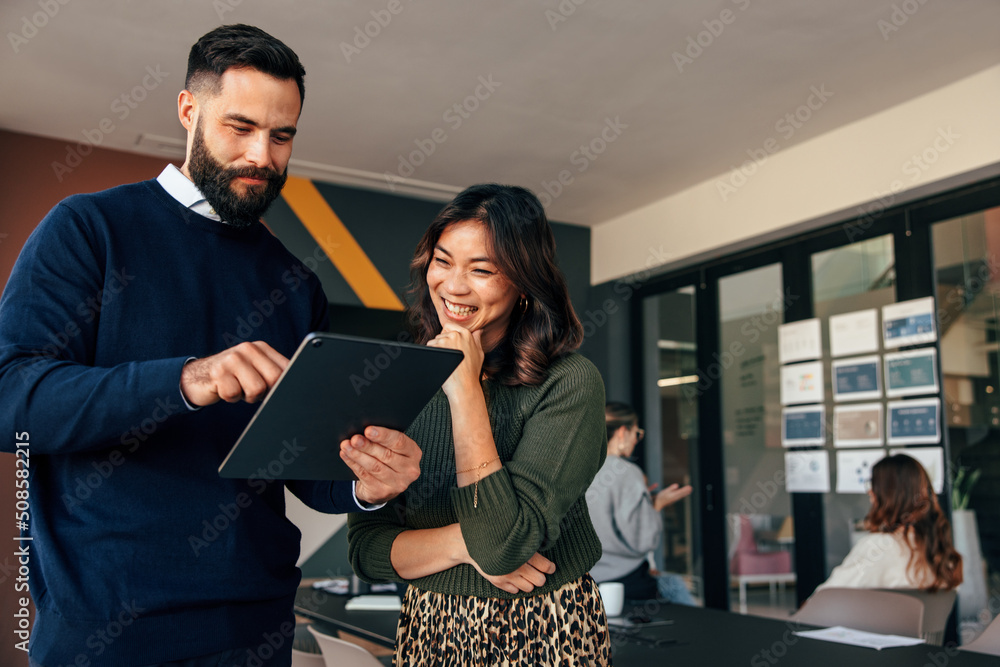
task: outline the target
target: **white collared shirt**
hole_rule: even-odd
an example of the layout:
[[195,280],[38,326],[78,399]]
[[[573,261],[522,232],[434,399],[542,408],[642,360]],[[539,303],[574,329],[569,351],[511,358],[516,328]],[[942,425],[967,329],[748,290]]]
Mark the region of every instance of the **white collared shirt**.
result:
[[166,192],[183,206],[193,212],[210,219],[222,222],[221,218],[192,181],[188,179],[180,169],[173,164],[168,164],[156,179]]

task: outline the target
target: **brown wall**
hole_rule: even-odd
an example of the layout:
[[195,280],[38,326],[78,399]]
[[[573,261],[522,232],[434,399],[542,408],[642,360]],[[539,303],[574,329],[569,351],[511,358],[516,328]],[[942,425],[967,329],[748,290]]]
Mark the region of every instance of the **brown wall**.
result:
[[[67,173],[63,168],[57,176],[52,163],[67,165],[67,142],[47,139],[0,130],[0,203],[3,213],[0,223],[0,288],[5,285],[18,254],[30,233],[49,210],[62,199],[72,194],[97,191],[121,184],[155,177],[164,167],[167,160],[96,148],[86,156]],[[0,515],[3,527],[0,531],[0,541],[4,546],[0,556],[0,664],[9,667],[28,667],[26,654],[14,648],[14,620],[11,614],[16,608],[16,599],[22,595],[14,590],[17,563],[12,553],[13,538],[18,533],[13,525],[14,505],[14,456],[0,453]],[[13,443],[14,434],[0,434],[8,442]]]

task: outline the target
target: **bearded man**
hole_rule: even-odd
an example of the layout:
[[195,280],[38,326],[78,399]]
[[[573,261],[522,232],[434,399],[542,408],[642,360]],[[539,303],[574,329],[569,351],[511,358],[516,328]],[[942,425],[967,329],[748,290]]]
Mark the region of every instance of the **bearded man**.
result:
[[[202,37],[190,50],[185,90],[178,95],[178,115],[188,134],[184,166],[168,165],[157,179],[65,199],[45,217],[26,243],[0,301],[0,431],[25,436],[1,438],[0,451],[15,451],[17,440],[30,437],[30,466],[17,485],[30,491],[31,518],[20,543],[30,545],[30,587],[37,611],[28,654],[33,666],[290,665],[300,532],[285,516],[284,487],[317,510],[334,513],[370,509],[403,491],[418,475],[420,451],[411,440],[400,438],[344,454],[359,481],[283,482],[262,474],[251,480],[220,479],[217,469],[306,333],[328,329],[327,301],[318,280],[258,221],[284,184],[304,95],[304,70],[294,51],[257,27],[222,26]],[[267,300],[274,307],[249,339],[232,346],[239,323]]]

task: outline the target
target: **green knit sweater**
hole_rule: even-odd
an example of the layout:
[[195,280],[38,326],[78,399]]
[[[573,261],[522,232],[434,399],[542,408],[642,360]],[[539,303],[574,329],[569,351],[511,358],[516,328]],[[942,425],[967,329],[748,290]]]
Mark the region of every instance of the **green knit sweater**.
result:
[[[489,380],[484,383],[492,430],[503,468],[479,481],[478,508],[473,506],[475,484],[457,488],[450,407],[444,392],[438,392],[406,432],[422,448],[421,475],[404,494],[377,511],[349,515],[349,553],[354,570],[364,581],[403,581],[389,561],[392,542],[403,530],[435,528],[459,522],[470,556],[491,576],[513,572],[538,551],[556,564],[556,571],[532,595],[550,592],[586,573],[601,556],[601,545],[591,523],[584,495],[604,460],[606,448],[603,379],[590,361],[574,353],[554,362],[542,385],[509,387]],[[494,586],[468,564],[407,582],[423,590],[478,597],[519,598]]]

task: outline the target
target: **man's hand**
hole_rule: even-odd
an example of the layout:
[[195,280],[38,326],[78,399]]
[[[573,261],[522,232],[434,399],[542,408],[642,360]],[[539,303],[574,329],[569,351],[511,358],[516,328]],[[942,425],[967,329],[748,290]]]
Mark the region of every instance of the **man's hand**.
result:
[[183,367],[180,384],[181,391],[188,402],[195,406],[207,406],[222,400],[231,403],[242,401],[253,403],[261,399],[274,384],[290,361],[263,341],[242,343],[212,356],[191,361]]
[[658,511],[686,497],[692,493],[693,489],[690,485],[681,487],[677,484],[672,484],[655,495],[653,500],[654,508]]
[[383,503],[403,492],[409,485],[419,477],[419,464],[422,452],[414,441],[401,432],[381,427],[369,426],[364,432],[340,443],[341,457],[358,477],[355,493],[359,500],[372,504]]
[[555,564],[551,561],[538,553],[535,553],[526,563],[513,572],[505,575],[494,576],[485,574],[471,557],[469,561],[481,575],[498,588],[510,593],[529,592],[545,584],[547,576],[555,572]]

